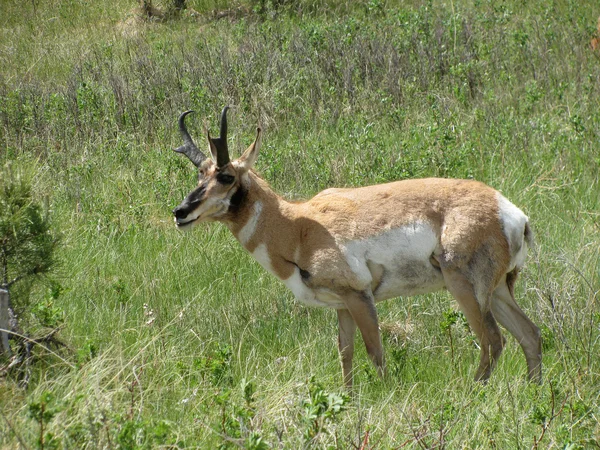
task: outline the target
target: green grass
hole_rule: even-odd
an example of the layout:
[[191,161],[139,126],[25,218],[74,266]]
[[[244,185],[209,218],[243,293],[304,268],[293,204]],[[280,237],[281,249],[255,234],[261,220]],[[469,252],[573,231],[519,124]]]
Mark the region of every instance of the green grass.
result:
[[[0,379],[0,448],[39,447],[39,404],[53,412],[44,423],[44,448],[232,447],[327,448],[457,448],[596,448],[600,446],[600,304],[600,56],[588,47],[599,13],[596,2],[577,1],[333,2],[189,2],[201,17],[185,14],[177,21],[135,22],[134,1],[105,2],[3,2],[0,19],[0,162],[36,168],[35,193],[49,199],[55,228],[62,236],[54,279],[63,289],[57,299],[50,296],[45,283],[14,293],[17,306],[51,304],[65,315],[60,336],[70,346],[56,357],[39,349],[28,389],[19,388],[14,374]],[[193,166],[170,150],[179,145],[175,118],[183,109],[196,109],[189,128],[201,143],[203,119],[216,131],[217,114],[224,104],[231,104],[230,147],[237,155],[251,142],[257,122],[266,130],[257,169],[276,190],[290,199],[306,198],[330,186],[357,186],[405,178],[435,176],[479,179],[498,189],[529,214],[538,242],[517,285],[519,302],[544,333],[545,384],[528,386],[524,357],[512,337],[488,385],[472,382],[479,358],[472,334],[460,323],[443,328],[443,321],[456,306],[447,293],[392,300],[379,305],[389,374],[379,381],[358,338],[354,398],[344,400],[336,347],[335,312],[298,306],[287,290],[249,257],[224,227],[210,223],[184,235],[173,228],[170,211],[194,185]],[[39,317],[21,309],[22,320],[32,329],[39,327]],[[339,413],[322,406],[326,399],[345,403]],[[231,11],[220,20],[214,9]]]

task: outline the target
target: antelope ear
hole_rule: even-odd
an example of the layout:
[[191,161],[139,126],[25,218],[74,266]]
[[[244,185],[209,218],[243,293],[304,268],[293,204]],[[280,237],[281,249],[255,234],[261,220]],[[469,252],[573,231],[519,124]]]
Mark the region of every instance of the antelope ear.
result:
[[205,131],[205,132],[209,146],[209,150],[211,157],[211,158],[215,163],[216,164],[218,160],[218,150],[213,140],[211,137],[207,127],[206,126]]
[[258,156],[259,151],[261,143],[261,139],[262,131],[259,126],[257,129],[257,135],[254,142],[246,149],[240,158],[238,158],[237,163],[238,168],[245,172],[249,171],[255,163]]

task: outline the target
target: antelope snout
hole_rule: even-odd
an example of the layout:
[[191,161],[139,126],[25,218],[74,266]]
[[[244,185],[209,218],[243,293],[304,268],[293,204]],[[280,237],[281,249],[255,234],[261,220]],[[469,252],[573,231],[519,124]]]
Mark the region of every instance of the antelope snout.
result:
[[187,208],[182,208],[181,205],[173,209],[173,211],[172,211],[174,215],[177,220],[185,219],[187,217],[188,213]]

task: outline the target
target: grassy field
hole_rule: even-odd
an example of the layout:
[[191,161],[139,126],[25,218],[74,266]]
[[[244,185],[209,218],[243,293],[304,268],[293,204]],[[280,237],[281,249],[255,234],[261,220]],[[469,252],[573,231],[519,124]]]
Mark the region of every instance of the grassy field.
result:
[[[23,324],[31,330],[62,325],[59,337],[69,346],[52,355],[39,348],[29,388],[19,388],[15,372],[0,379],[0,448],[352,448],[579,449],[600,448],[600,53],[589,48],[600,10],[597,0],[501,0],[318,2],[313,0],[241,2],[189,0],[190,10],[171,20],[140,20],[133,0],[20,2],[5,0],[0,4],[0,164],[32,169],[35,193],[50,207],[56,232],[62,235],[57,268],[50,278],[14,291]],[[344,394],[336,346],[336,312],[299,306],[285,287],[256,264],[223,226],[209,223],[183,235],[172,226],[171,211],[194,186],[195,174],[189,161],[170,151],[180,144],[175,119],[184,109],[195,109],[189,129],[200,140],[204,119],[216,134],[218,113],[225,103],[233,106],[230,115],[230,148],[236,156],[251,142],[257,123],[266,130],[256,170],[282,195],[295,199],[307,198],[327,187],[364,185],[406,178],[433,176],[480,179],[501,191],[530,216],[537,244],[517,285],[518,301],[542,330],[544,341],[544,384],[528,385],[523,354],[512,337],[488,385],[473,382],[479,356],[475,339],[447,293],[391,300],[378,305],[388,366],[387,378],[379,380],[358,338],[354,397]]]

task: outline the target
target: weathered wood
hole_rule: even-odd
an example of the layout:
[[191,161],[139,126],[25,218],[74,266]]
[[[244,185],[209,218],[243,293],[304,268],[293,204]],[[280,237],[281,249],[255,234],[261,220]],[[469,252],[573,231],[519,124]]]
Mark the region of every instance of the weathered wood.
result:
[[0,336],[1,344],[0,351],[2,351],[8,355],[10,355],[10,348],[8,340],[9,334],[8,332],[11,328],[9,322],[9,295],[8,291],[4,289],[0,289]]

